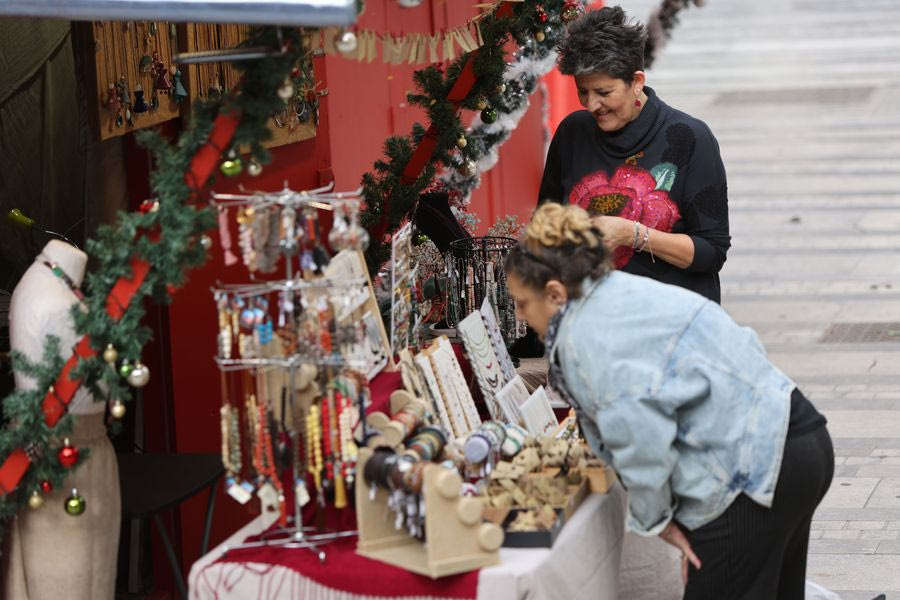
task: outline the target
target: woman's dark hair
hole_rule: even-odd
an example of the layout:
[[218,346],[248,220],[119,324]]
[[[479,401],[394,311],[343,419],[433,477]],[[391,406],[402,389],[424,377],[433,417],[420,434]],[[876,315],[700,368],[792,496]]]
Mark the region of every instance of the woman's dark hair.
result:
[[509,252],[504,263],[505,272],[515,274],[526,286],[542,291],[548,281],[557,280],[563,283],[570,298],[580,297],[582,283],[586,278],[597,279],[604,277],[610,269],[607,253],[604,248],[601,231],[593,225],[587,212],[578,206],[547,202],[537,209],[520,243]]
[[623,80],[629,84],[633,81],[634,72],[644,69],[644,52],[647,35],[646,29],[641,23],[630,23],[621,7],[614,6],[588,12],[568,25],[566,33],[557,47],[559,55],[558,64],[559,71],[565,75],[580,75],[602,73]]

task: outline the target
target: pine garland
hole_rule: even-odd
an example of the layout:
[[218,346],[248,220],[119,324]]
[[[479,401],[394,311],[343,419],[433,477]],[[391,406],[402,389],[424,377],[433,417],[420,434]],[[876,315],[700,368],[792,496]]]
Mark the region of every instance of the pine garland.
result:
[[495,144],[503,142],[504,136],[483,137],[476,143],[458,149],[457,140],[466,133],[460,118],[460,109],[479,110],[482,102],[499,112],[509,112],[519,106],[521,102],[511,102],[513,95],[531,86],[518,84],[518,89],[502,85],[507,67],[504,46],[511,38],[521,47],[532,49],[538,46],[545,52],[552,48],[563,25],[560,16],[564,0],[513,2],[513,14],[507,18],[488,13],[477,22],[484,42],[474,58],[475,83],[464,99],[457,103],[447,101],[448,95],[471,55],[466,54],[451,63],[444,72],[434,65],[415,71],[413,78],[417,93],[408,94],[409,103],[423,108],[432,127],[437,132],[435,147],[426,165],[414,181],[403,181],[402,174],[426,130],[421,124],[414,124],[411,136],[395,136],[386,140],[384,148],[385,157],[374,162],[374,170],[365,174],[362,179],[365,207],[360,216],[363,226],[376,233],[383,231],[387,234],[379,240],[374,235],[366,254],[369,271],[375,273],[390,256],[389,235],[396,231],[413,211],[419,195],[430,186],[440,168],[457,169],[468,160],[476,161]]
[[[99,227],[97,237],[87,242],[86,249],[97,268],[86,275],[84,287],[86,311],[73,305],[72,314],[78,335],[87,335],[96,355],[81,359],[71,375],[89,389],[96,401],[130,400],[131,390],[115,368],[103,361],[103,351],[109,343],[117,350],[120,360],[138,361],[144,344],[152,337],[149,329],[139,324],[145,313],[143,300],[148,297],[167,303],[171,301],[171,293],[185,282],[185,271],[203,264],[208,256],[200,236],[215,226],[215,215],[209,207],[195,205],[199,189],[192,189],[186,177],[193,158],[209,139],[215,117],[221,113],[239,115],[240,120],[231,142],[236,146],[249,146],[255,160],[266,164],[270,155],[260,144],[271,135],[266,122],[283,104],[276,92],[305,53],[301,30],[284,30],[283,54],[263,59],[235,64],[243,73],[240,89],[222,98],[196,102],[190,124],[173,146],[154,132],[141,132],[137,140],[152,153],[155,165],[150,181],[158,200],[158,210],[150,212],[119,212],[115,225]],[[38,386],[33,390],[17,390],[1,401],[8,426],[0,430],[0,463],[16,449],[26,449],[33,460],[16,488],[0,497],[0,539],[5,525],[46,481],[57,489],[73,469],[61,466],[55,454],[62,438],[72,430],[73,417],[67,414],[52,427],[47,425],[41,404],[48,389],[57,378],[70,349],[61,349],[57,338],[49,336],[44,340],[42,361],[33,363],[19,353],[13,353],[13,370],[33,378]],[[150,271],[119,320],[107,313],[108,296],[119,278],[131,276],[131,261],[136,258],[150,262]],[[255,28],[242,46],[280,47],[275,28]],[[78,464],[86,460],[87,452],[81,451]]]

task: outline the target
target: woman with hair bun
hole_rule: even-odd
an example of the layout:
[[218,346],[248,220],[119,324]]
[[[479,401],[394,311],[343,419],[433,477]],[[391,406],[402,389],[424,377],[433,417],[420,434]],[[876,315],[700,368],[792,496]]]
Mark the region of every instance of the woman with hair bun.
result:
[[686,599],[803,599],[811,516],[830,485],[834,467],[833,449],[825,420],[788,377],[772,365],[754,331],[736,324],[719,305],[691,291],[612,269],[602,231],[582,208],[551,203],[539,207],[518,246],[511,250],[505,263],[509,290],[516,302],[517,317],[526,320],[546,342],[550,366],[550,383],[576,411],[582,430],[595,453],[613,467],[628,492],[628,529],[645,536],[659,536],[682,551]]
[[570,24],[558,48],[560,72],[573,78],[583,108],[563,119],[549,147],[538,200],[575,204],[587,209],[604,236],[616,268],[686,288],[719,303],[721,294],[718,275],[730,246],[726,176],[716,139],[705,123],[665,104],[646,83],[644,68],[645,27],[629,22],[621,7],[607,7],[587,13]]

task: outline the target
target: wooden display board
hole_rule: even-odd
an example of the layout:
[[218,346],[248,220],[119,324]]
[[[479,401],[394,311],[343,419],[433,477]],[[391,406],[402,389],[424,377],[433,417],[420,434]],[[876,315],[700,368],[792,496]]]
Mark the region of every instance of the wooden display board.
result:
[[[169,72],[175,47],[172,31],[173,24],[164,21],[146,22],[118,22],[98,21],[84,24],[90,50],[87,54],[85,69],[87,76],[86,88],[88,92],[88,114],[101,140],[123,135],[135,130],[154,126],[180,116],[181,106],[175,102],[170,90],[166,92],[154,90],[158,73],[146,71],[147,61],[157,52],[159,62],[165,66],[168,79],[172,83],[172,76]],[[117,125],[116,116],[106,104],[110,93],[109,86],[121,83],[123,78],[131,100],[131,120],[126,119],[123,113],[122,125]],[[154,96],[158,102],[158,108],[136,113],[133,109],[138,85],[142,86],[145,102],[149,107]],[[92,89],[95,93],[95,98],[89,97]],[[145,64],[142,69],[142,58]]]
[[[88,43],[85,58],[85,72],[87,80],[89,115],[92,125],[101,140],[123,135],[136,130],[155,126],[172,119],[189,115],[191,105],[197,98],[208,98],[212,87],[230,91],[238,84],[240,75],[231,63],[221,62],[191,65],[174,65],[173,56],[179,53],[233,48],[246,38],[252,26],[229,24],[178,24],[162,21],[149,22],[141,21],[115,22],[98,21],[84,24],[81,30]],[[274,136],[262,144],[267,147],[276,147],[313,138],[316,134],[316,119],[310,114],[304,123],[292,109],[301,106],[293,99],[282,112],[270,119],[269,128]],[[111,84],[115,86],[123,82],[127,88],[130,102],[123,105],[120,111],[111,110],[108,104]],[[158,53],[156,62],[164,67],[167,80],[174,87],[167,91],[157,91],[158,71],[151,70],[154,53]],[[143,88],[144,100],[149,108],[154,97],[158,105],[145,112],[135,112],[135,92],[138,85]],[[181,72],[181,82],[188,95],[179,103],[175,102],[173,65]],[[314,75],[309,68],[308,78],[314,82]],[[119,111],[122,116],[121,125],[117,121]],[[130,111],[131,119],[126,118],[126,111]]]
[[[245,40],[252,26],[247,25],[223,24],[197,24],[189,23],[180,27],[179,46],[186,52],[193,52],[233,48]],[[198,98],[207,98],[218,86],[225,90],[233,89],[240,81],[240,72],[230,63],[206,63],[188,66],[186,85],[191,103]],[[316,121],[311,115],[306,122],[302,122],[293,115],[288,106],[283,114],[278,119],[270,118],[269,127],[274,137],[262,144],[266,147],[276,147],[313,138],[316,134]]]

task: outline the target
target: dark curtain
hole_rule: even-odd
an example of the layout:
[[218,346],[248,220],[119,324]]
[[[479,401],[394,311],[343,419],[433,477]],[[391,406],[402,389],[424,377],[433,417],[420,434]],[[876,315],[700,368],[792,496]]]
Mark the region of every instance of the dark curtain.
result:
[[83,248],[85,228],[85,191],[87,156],[83,125],[84,105],[79,101],[70,24],[66,21],[0,18],[0,219],[0,289],[10,292],[36,254],[49,238],[41,233],[11,227],[4,219],[10,209],[19,208],[47,229],[63,233]]

